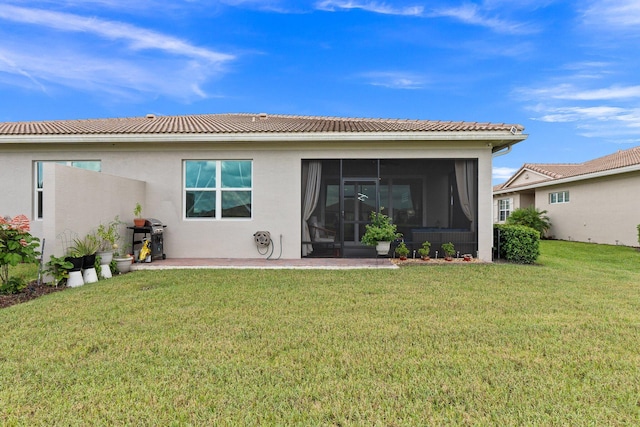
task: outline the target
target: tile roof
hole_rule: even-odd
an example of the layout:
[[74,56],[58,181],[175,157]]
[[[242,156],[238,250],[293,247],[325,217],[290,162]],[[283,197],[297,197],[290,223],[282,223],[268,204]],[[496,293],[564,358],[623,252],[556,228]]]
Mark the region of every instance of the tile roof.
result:
[[517,185],[508,185],[511,181],[525,170],[530,170],[539,173],[550,178],[533,184],[547,184],[555,180],[580,176],[595,173],[609,171],[626,167],[640,165],[640,146],[638,146],[588,161],[583,163],[567,164],[556,164],[526,163],[504,184],[497,185],[492,189],[496,191],[525,186],[529,184]]
[[148,115],[144,117],[68,120],[29,122],[8,122],[0,123],[0,136],[17,135],[61,135],[134,134],[188,134],[211,133],[221,134],[248,133],[321,133],[344,132],[348,133],[373,132],[503,132],[521,133],[524,128],[520,125],[468,122],[390,119],[346,118],[313,116],[272,115],[262,114],[220,114],[169,116]]
[[563,178],[599,172],[631,166],[640,165],[640,146],[625,150],[621,150],[615,153],[591,160],[583,163],[571,164],[525,164],[523,167],[546,175],[553,179]]

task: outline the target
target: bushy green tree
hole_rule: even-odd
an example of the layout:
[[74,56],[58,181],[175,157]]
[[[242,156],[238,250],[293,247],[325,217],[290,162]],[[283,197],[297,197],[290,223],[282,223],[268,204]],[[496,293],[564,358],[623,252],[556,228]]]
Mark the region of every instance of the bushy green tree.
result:
[[541,211],[533,206],[526,208],[519,208],[513,211],[506,220],[506,225],[520,225],[532,228],[540,233],[540,237],[543,237],[546,231],[550,229],[551,223],[548,216],[546,216],[547,212],[546,210]]

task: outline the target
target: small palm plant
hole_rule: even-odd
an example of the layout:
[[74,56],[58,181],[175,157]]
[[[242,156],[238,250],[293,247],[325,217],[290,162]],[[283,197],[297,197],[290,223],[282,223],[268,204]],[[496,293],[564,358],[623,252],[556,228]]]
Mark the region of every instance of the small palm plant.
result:
[[546,210],[540,210],[532,206],[527,208],[520,208],[513,211],[506,220],[506,224],[513,225],[520,225],[527,226],[536,230],[540,233],[540,237],[543,237],[546,232],[552,226],[548,216],[546,216],[547,212]]

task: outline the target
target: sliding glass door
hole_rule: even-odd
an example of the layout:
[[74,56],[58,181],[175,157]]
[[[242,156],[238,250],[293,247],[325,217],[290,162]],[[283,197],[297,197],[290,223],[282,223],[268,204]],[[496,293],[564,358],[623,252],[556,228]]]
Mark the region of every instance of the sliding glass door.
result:
[[371,212],[377,211],[379,201],[378,180],[374,178],[345,178],[342,180],[341,193],[341,233],[343,240],[345,251],[352,249],[361,247],[360,240],[365,230],[365,225],[369,223],[369,219]]

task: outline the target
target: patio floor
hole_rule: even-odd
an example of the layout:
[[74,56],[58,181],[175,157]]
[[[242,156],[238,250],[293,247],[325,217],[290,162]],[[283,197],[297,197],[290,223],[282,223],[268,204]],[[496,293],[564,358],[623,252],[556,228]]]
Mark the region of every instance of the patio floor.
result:
[[136,263],[132,264],[132,270],[190,269],[388,269],[399,268],[388,258],[314,258],[292,259],[275,259],[255,258],[247,259],[225,258],[170,258],[163,260],[155,260],[150,263]]

